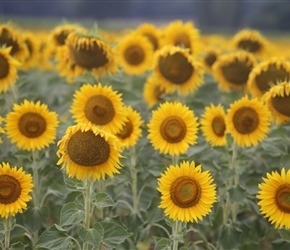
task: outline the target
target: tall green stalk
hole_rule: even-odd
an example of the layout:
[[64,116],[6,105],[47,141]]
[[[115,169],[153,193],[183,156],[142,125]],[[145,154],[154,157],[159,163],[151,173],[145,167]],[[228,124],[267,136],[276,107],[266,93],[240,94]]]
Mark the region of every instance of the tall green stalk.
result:
[[4,238],[4,250],[9,250],[10,246],[10,236],[12,224],[12,219],[10,215],[9,214],[8,218],[5,219],[4,222],[5,240]]
[[[88,179],[85,179],[84,183],[86,188],[85,191],[84,195],[85,211],[85,218],[83,224],[86,229],[90,229],[91,210],[91,198],[93,186],[93,182],[92,178]],[[83,250],[88,250],[88,243],[84,243],[83,246]]]

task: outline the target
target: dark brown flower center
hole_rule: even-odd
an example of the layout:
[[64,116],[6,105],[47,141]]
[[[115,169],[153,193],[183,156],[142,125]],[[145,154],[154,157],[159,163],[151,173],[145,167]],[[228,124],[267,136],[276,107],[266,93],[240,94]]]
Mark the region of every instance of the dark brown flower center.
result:
[[100,165],[104,163],[109,159],[110,155],[110,147],[108,143],[104,138],[99,135],[95,135],[92,131],[80,132],[82,131],[78,131],[72,135],[67,144],[67,153],[70,159],[75,163],[82,166],[95,166]]
[[155,86],[154,91],[154,96],[155,96],[157,100],[162,100],[161,95],[165,93],[164,89],[162,88],[158,85],[159,86]]
[[277,95],[277,96],[271,98],[272,104],[272,105],[276,111],[285,116],[290,117],[290,96],[287,96],[284,91],[284,97],[280,96]]
[[189,38],[187,34],[185,33],[180,33],[175,37],[174,42],[174,46],[182,47],[183,48],[187,48],[191,49],[190,39]]
[[242,107],[236,111],[233,117],[233,122],[234,126],[239,133],[244,134],[249,134],[255,131],[259,125],[259,116],[257,112],[253,109],[249,107]]
[[247,82],[249,74],[251,71],[253,67],[253,66],[248,60],[244,61],[240,61],[236,59],[234,61],[226,65],[223,65],[221,69],[223,75],[227,81],[235,85],[245,85]]
[[165,57],[161,57],[159,60],[159,66],[158,64],[161,73],[167,80],[175,84],[182,84],[189,80],[192,75],[194,72],[194,68],[193,66],[182,53],[178,52],[172,55],[168,55]]
[[85,105],[84,111],[86,116],[88,120],[95,124],[100,125],[104,125],[108,123],[114,118],[115,112],[114,107],[111,100],[105,96],[99,95],[94,95],[88,99]]
[[125,139],[129,137],[130,137],[131,133],[132,135],[133,129],[133,125],[131,121],[129,119],[124,125],[122,129],[117,135],[117,137],[122,138],[120,139]]
[[163,139],[171,143],[177,143],[179,142],[185,137],[186,133],[186,125],[183,120],[179,117],[175,116],[169,116],[171,117],[167,117],[162,123],[160,127],[160,132]]
[[10,204],[16,201],[17,201],[21,194],[21,190],[22,190],[21,186],[18,180],[13,177],[9,175],[0,175],[0,204]]
[[42,135],[46,130],[47,124],[45,119],[40,114],[31,112],[26,112],[28,113],[24,113],[20,118],[18,122],[18,128],[21,133],[22,134],[27,137],[30,138],[36,138]]
[[144,61],[145,57],[145,55],[144,51],[141,46],[135,45],[131,45],[131,46],[127,48],[124,52],[124,57],[127,63],[135,66],[140,64]]
[[201,197],[201,189],[199,183],[191,177],[183,176],[182,177],[178,177],[172,184],[170,190],[171,199],[176,206],[184,208],[188,208],[196,205],[199,201]]
[[276,191],[275,199],[277,207],[282,211],[286,213],[290,213],[290,186],[289,184],[285,184],[285,185],[280,186]]
[[212,122],[212,128],[214,132],[215,135],[222,137],[224,136],[226,127],[224,118],[220,116],[217,116],[216,118],[215,116]]
[[268,91],[271,87],[271,84],[276,85],[277,82],[280,81],[289,81],[290,77],[289,79],[290,72],[288,72],[285,68],[281,67],[277,67],[277,65],[275,64],[271,64],[266,71],[262,71],[259,75],[256,76],[256,82],[257,86],[260,90],[260,91],[264,92]]
[[64,45],[67,38],[71,31],[67,30],[64,30],[62,31],[58,34],[55,35],[55,38],[57,42],[59,45],[60,46]]
[[246,39],[239,41],[238,46],[238,48],[248,51],[252,53],[254,53],[258,51],[261,47],[261,43],[257,41],[253,40]]
[[13,40],[13,36],[10,32],[10,31],[5,28],[3,30],[2,28],[2,33],[0,35],[0,48],[3,45],[7,46],[5,47],[9,47],[11,46],[12,48],[10,52],[10,55],[15,55],[20,49],[20,47],[17,41],[16,42],[14,38]]
[[158,45],[158,41],[152,34],[148,33],[144,33],[143,35],[149,40],[153,47],[154,52],[155,51],[157,50],[159,46]]
[[217,59],[217,56],[215,54],[211,53],[209,54],[207,54],[204,59],[205,62],[210,68]]
[[9,73],[9,64],[7,58],[1,54],[0,55],[0,79],[2,79],[6,77]]

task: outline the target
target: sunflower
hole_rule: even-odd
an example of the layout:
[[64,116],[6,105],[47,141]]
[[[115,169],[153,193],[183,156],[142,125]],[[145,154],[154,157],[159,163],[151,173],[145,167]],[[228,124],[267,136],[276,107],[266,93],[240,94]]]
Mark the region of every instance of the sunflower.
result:
[[3,92],[7,92],[9,86],[14,86],[15,82],[18,77],[17,66],[18,68],[21,64],[10,55],[11,47],[4,49],[0,49],[0,93]]
[[248,78],[250,73],[256,64],[256,60],[254,56],[250,52],[242,51],[236,51],[221,55],[220,55],[212,67],[212,73],[214,77],[217,81],[219,88],[225,91],[231,89],[231,88],[236,89],[246,89],[247,85]]
[[266,106],[260,101],[256,98],[250,100],[247,95],[232,104],[230,104],[230,108],[228,110],[226,118],[226,124],[227,132],[231,134],[237,144],[242,147],[254,145],[255,146],[266,137],[269,130],[270,122],[270,114]]
[[127,120],[120,131],[115,135],[120,139],[120,140],[123,144],[125,148],[127,148],[135,146],[138,140],[142,135],[141,124],[142,126],[143,121],[142,121],[140,113],[139,113],[135,110],[133,110],[131,106],[128,106],[124,108],[124,114],[126,114]]
[[275,222],[275,228],[281,228],[285,227],[287,230],[290,229],[290,203],[289,199],[290,195],[290,169],[286,173],[285,168],[282,168],[280,175],[277,171],[272,171],[272,173],[267,173],[267,178],[263,178],[264,183],[258,184],[259,190],[257,197],[260,201],[257,203],[260,207],[260,211],[273,225]]
[[161,204],[157,207],[165,209],[164,213],[172,219],[184,222],[198,222],[198,220],[202,220],[204,216],[210,213],[214,202],[217,200],[216,195],[215,184],[213,184],[213,179],[209,171],[202,171],[201,165],[195,166],[195,162],[184,161],[179,165],[170,165],[161,176],[158,180],[158,186],[157,190],[161,193]]
[[155,150],[159,150],[161,153],[173,155],[177,155],[184,154],[188,149],[190,144],[193,145],[197,143],[198,123],[193,111],[186,106],[178,102],[166,102],[161,104],[158,109],[153,111],[151,120],[148,126],[148,138],[153,146]]
[[190,52],[192,56],[197,57],[201,51],[201,46],[199,30],[194,26],[193,22],[188,22],[184,23],[180,20],[177,20],[170,23],[164,28],[163,33],[163,46],[168,45],[170,45],[189,49]]
[[112,48],[106,43],[99,38],[93,36],[80,34],[81,33],[71,32],[66,39],[65,46],[60,47],[57,51],[55,58],[57,62],[56,68],[60,71],[60,75],[66,77],[69,81],[71,78],[75,78],[88,72],[91,72],[95,77],[97,79],[106,73],[110,75],[115,74],[118,70],[117,66]]
[[153,59],[153,46],[147,38],[142,35],[138,35],[134,33],[126,35],[117,43],[115,50],[117,56],[118,64],[122,67],[124,72],[130,75],[140,75],[151,68],[152,63]]
[[201,63],[194,60],[190,54],[188,49],[184,49],[169,45],[165,46],[155,53],[155,60],[153,66],[153,73],[160,82],[164,87],[166,92],[173,93],[177,89],[180,94],[185,95],[189,93],[193,92],[203,83],[204,71]]
[[[5,134],[5,130],[0,126],[0,134]],[[0,125],[2,125],[2,123],[4,120],[4,118],[0,116]],[[3,142],[1,136],[0,139],[0,143],[2,143]]]
[[58,165],[62,164],[61,170],[62,169],[66,168],[66,172],[70,179],[71,178],[75,177],[79,179],[93,178],[94,180],[105,179],[106,174],[112,178],[115,173],[119,173],[121,166],[119,159],[121,157],[120,153],[122,146],[122,144],[118,138],[110,133],[108,133],[96,126],[90,123],[82,124],[80,123],[76,125],[68,127],[63,137],[58,143],[59,149],[57,152],[58,157],[61,157],[57,163]]
[[271,86],[275,85],[279,82],[286,81],[290,81],[290,63],[283,58],[273,57],[269,58],[271,59],[266,60],[254,67],[249,75],[248,82],[249,91],[255,96],[260,97],[271,88]]
[[206,48],[205,46],[204,52],[202,58],[202,63],[204,67],[207,71],[208,72],[212,72],[212,66],[216,61],[219,55],[221,55],[221,50],[219,48],[211,46],[207,46]]
[[144,83],[143,95],[144,99],[149,107],[150,108],[152,108],[158,102],[163,100],[163,96],[165,92],[165,90],[164,88],[157,79],[152,76],[147,78],[145,84]]
[[98,85],[84,84],[80,89],[80,91],[75,91],[73,103],[70,111],[77,123],[85,123],[90,122],[99,126],[109,132],[115,134],[119,132],[125,124],[127,120],[126,116],[124,116],[124,106],[121,95],[117,92],[112,90],[112,86],[103,86],[99,83]]
[[12,143],[17,143],[17,147],[26,150],[40,150],[45,147],[54,142],[56,135],[56,129],[58,125],[57,114],[48,110],[47,104],[41,104],[39,101],[36,103],[25,100],[21,105],[14,104],[13,111],[7,114],[6,119],[6,126],[7,136],[11,139]]
[[206,107],[205,111],[202,115],[200,123],[201,125],[201,129],[206,141],[210,143],[213,146],[222,146],[226,145],[226,122],[225,124],[226,116],[225,111],[222,105],[220,104],[216,106],[212,104],[211,105]]
[[1,217],[6,218],[10,215],[15,216],[16,213],[22,213],[27,207],[27,202],[31,200],[31,196],[28,194],[31,192],[34,185],[32,183],[32,179],[31,175],[24,172],[22,167],[18,169],[15,167],[11,168],[9,163],[2,162],[0,166],[0,213]]
[[263,99],[272,115],[272,119],[276,119],[276,123],[278,124],[289,121],[290,119],[290,83],[288,82],[283,82],[281,83],[276,85],[270,88],[271,89],[264,94]]

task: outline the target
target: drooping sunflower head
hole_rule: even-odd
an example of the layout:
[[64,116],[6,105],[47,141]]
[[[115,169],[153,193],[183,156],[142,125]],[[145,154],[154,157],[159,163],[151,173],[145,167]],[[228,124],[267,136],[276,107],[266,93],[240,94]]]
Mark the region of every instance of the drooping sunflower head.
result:
[[189,22],[184,23],[180,20],[176,20],[171,22],[164,28],[163,33],[163,46],[168,45],[189,49],[190,53],[193,57],[197,57],[201,51],[201,44],[199,30],[195,27],[193,22],[187,21]]
[[204,71],[201,63],[194,60],[190,54],[188,49],[184,49],[170,45],[165,46],[156,52],[153,67],[153,72],[156,76],[156,77],[164,87],[166,92],[171,93],[177,89],[180,94],[185,95],[189,93],[193,92],[203,83]]
[[25,100],[21,105],[14,104],[13,111],[7,114],[6,119],[6,125],[7,137],[10,138],[12,143],[16,143],[17,147],[21,149],[28,150],[40,150],[52,143],[53,143],[56,137],[56,131],[58,124],[57,115],[55,112],[49,111],[46,104],[41,104],[39,101],[35,103]]
[[123,37],[119,40],[115,49],[119,66],[121,66],[126,74],[133,75],[141,75],[146,71],[151,69],[152,65],[153,57],[153,46],[149,40],[145,37],[143,35],[137,34],[133,32]]
[[99,126],[109,132],[115,134],[119,132],[125,124],[127,120],[126,116],[124,116],[124,106],[123,101],[121,95],[117,91],[113,91],[111,86],[102,86],[100,82],[98,85],[85,84],[79,89],[81,90],[75,92],[74,97],[73,103],[71,108],[71,112],[73,115],[73,117],[77,123],[86,123],[90,122],[94,124]]
[[260,101],[256,98],[252,99],[249,99],[248,96],[245,96],[231,104],[227,112],[226,122],[227,132],[230,133],[237,144],[242,147],[248,147],[253,145],[255,146],[266,137],[269,130],[270,122],[270,114],[266,106]]
[[0,47],[0,93],[5,92],[3,93],[7,92],[9,86],[14,86],[15,82],[18,77],[18,68],[21,64],[10,55],[11,47],[8,48],[2,49]]
[[163,97],[164,93],[165,95],[165,90],[158,80],[158,79],[153,76],[147,78],[145,83],[144,86],[143,96],[145,101],[149,107],[150,108],[151,108],[156,104],[159,102],[164,100]]
[[168,167],[158,180],[158,186],[157,190],[161,193],[161,202],[159,207],[165,209],[164,213],[172,219],[184,222],[198,222],[199,220],[203,220],[203,217],[210,213],[214,202],[217,200],[216,195],[215,184],[213,184],[213,179],[209,171],[202,171],[201,165],[195,166],[195,162],[184,161],[179,165],[172,165]]
[[10,167],[9,163],[2,162],[0,166],[0,216],[3,218],[8,218],[9,215],[15,216],[18,213],[22,213],[27,207],[27,203],[33,198],[28,194],[31,192],[34,185],[32,183],[32,178],[30,174],[26,174],[23,170],[22,167],[18,169],[15,167]]
[[161,104],[158,109],[153,111],[151,120],[148,125],[148,138],[153,146],[155,150],[157,150],[161,153],[172,155],[180,155],[185,153],[189,147],[189,145],[193,145],[197,143],[198,123],[193,111],[186,106],[178,102],[166,102]]
[[267,178],[263,178],[264,183],[260,183],[258,186],[260,190],[259,191],[257,197],[259,200],[258,204],[260,207],[260,212],[272,223],[270,224],[275,224],[275,228],[281,228],[285,227],[288,231],[290,228],[290,198],[289,200],[290,194],[290,169],[286,173],[285,168],[282,167],[281,174],[276,171],[272,171],[272,173],[267,173]]
[[202,62],[204,67],[207,71],[208,72],[212,72],[212,66],[216,61],[218,57],[222,53],[220,49],[216,47],[210,46],[208,46],[204,48],[204,52],[202,56]]
[[248,83],[249,90],[254,96],[261,97],[266,92],[273,86],[279,82],[286,81],[290,81],[290,63],[286,60],[282,58],[272,57],[270,59],[266,60],[259,64],[254,67],[249,76],[247,85]]
[[124,114],[126,114],[127,120],[120,131],[116,134],[116,135],[123,144],[125,148],[129,148],[135,146],[138,140],[142,135],[141,124],[142,126],[143,121],[142,121],[140,113],[135,110],[130,106],[126,106],[124,109]]
[[249,75],[252,70],[256,64],[256,60],[254,56],[250,52],[242,51],[236,51],[226,54],[220,55],[212,67],[212,71],[213,75],[217,81],[219,88],[225,91],[231,89],[241,89],[245,90],[247,87],[247,83]]
[[216,106],[212,104],[209,106],[205,106],[205,111],[202,115],[200,123],[201,125],[201,129],[206,141],[212,145],[210,146],[222,146],[226,145],[226,116],[225,112],[224,107],[220,104]]
[[109,133],[90,123],[84,124],[80,123],[76,125],[68,127],[63,137],[58,143],[59,149],[57,154],[60,158],[57,164],[62,164],[61,170],[62,169],[66,168],[66,173],[70,179],[71,178],[75,177],[82,180],[91,178],[94,180],[105,179],[106,175],[113,177],[115,173],[119,173],[119,169],[121,168],[120,159],[122,157],[120,153],[123,145],[117,137],[110,133]]
[[288,82],[282,82],[272,87],[271,87],[269,91],[268,91],[264,94],[263,99],[266,105],[271,113],[273,119],[276,120],[277,125],[284,122],[288,122],[290,119],[290,83]]

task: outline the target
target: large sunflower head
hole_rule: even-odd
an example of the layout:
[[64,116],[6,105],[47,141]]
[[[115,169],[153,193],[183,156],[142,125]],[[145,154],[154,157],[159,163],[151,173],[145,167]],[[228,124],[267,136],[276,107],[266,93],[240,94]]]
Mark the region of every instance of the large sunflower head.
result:
[[165,90],[158,80],[158,79],[153,76],[147,78],[145,83],[144,86],[143,96],[145,101],[149,107],[150,108],[151,108],[160,101],[164,100],[163,99],[163,95],[165,94]]
[[131,75],[139,75],[150,69],[151,69],[153,57],[153,46],[149,40],[145,36],[138,34],[133,33],[126,35],[121,39],[120,39],[115,49],[117,56],[118,64],[122,67],[124,72]]
[[94,124],[99,126],[109,132],[115,134],[119,132],[125,124],[127,120],[126,116],[124,116],[124,106],[121,95],[117,91],[113,91],[111,86],[103,86],[99,83],[98,85],[94,85],[88,84],[83,85],[80,90],[75,92],[74,97],[73,103],[71,108],[71,112],[77,123],[86,123],[90,122]]
[[129,148],[135,146],[138,140],[142,135],[141,124],[142,126],[143,121],[142,121],[140,113],[135,110],[133,110],[131,106],[128,106],[124,108],[124,114],[126,114],[127,120],[120,131],[115,135],[120,139],[120,140],[123,144],[125,148]]
[[0,93],[3,92],[7,92],[9,86],[13,86],[14,85],[17,78],[18,78],[18,74],[17,69],[20,65],[21,64],[10,55],[11,47],[7,47],[9,48],[3,49],[0,48]]
[[153,66],[154,73],[156,77],[164,87],[167,92],[172,93],[177,89],[180,94],[185,95],[194,91],[203,83],[204,71],[202,64],[199,62],[194,60],[190,54],[188,49],[181,48],[170,45],[165,46],[155,53],[155,60]]
[[289,121],[290,119],[290,83],[288,82],[283,82],[281,83],[271,87],[269,91],[268,91],[264,94],[263,99],[266,104],[266,105],[271,113],[273,119],[275,119],[277,124],[278,124]]
[[283,58],[271,57],[271,58],[255,66],[249,75],[248,82],[249,91],[255,96],[260,97],[266,92],[274,85],[275,85],[279,82],[286,81],[290,81],[290,63]]
[[13,111],[7,114],[6,119],[6,129],[8,138],[10,138],[12,142],[17,144],[17,147],[26,150],[40,150],[45,147],[54,142],[56,135],[56,129],[58,125],[57,114],[48,110],[47,104],[42,104],[38,101],[36,103],[25,100],[21,105],[14,104]]
[[153,111],[151,120],[148,125],[148,138],[153,146],[156,151],[157,149],[161,153],[172,155],[178,155],[186,153],[186,152],[189,147],[189,145],[193,145],[197,143],[198,123],[193,111],[186,106],[178,102],[167,102],[160,104],[158,109]]
[[60,158],[57,164],[62,164],[62,169],[66,168],[67,175],[71,178],[75,177],[82,180],[91,178],[94,180],[105,179],[105,176],[113,177],[114,173],[119,173],[119,169],[121,168],[120,160],[120,153],[122,149],[122,144],[118,138],[110,133],[108,133],[96,126],[90,123],[82,124],[80,123],[76,125],[68,127],[63,137],[58,143],[59,149],[57,154]]
[[254,56],[250,52],[244,51],[236,51],[226,54],[220,55],[212,67],[212,71],[213,75],[217,81],[219,88],[223,90],[236,89],[246,89],[247,85],[248,78],[250,73],[256,64],[256,60]]
[[195,166],[195,162],[184,161],[179,165],[172,165],[168,167],[158,180],[158,190],[161,194],[161,202],[159,207],[165,209],[164,213],[172,219],[184,222],[198,222],[198,220],[203,220],[203,216],[204,216],[210,213],[214,202],[217,200],[216,195],[215,184],[213,184],[213,179],[209,171],[202,171],[201,165]]
[[9,163],[2,162],[0,166],[0,216],[7,219],[9,215],[15,216],[16,213],[22,213],[27,207],[27,202],[31,200],[32,197],[28,194],[31,192],[34,185],[32,183],[32,178],[30,174],[26,174],[23,170],[22,167],[18,169],[15,167],[11,168]]
[[263,178],[264,183],[258,184],[259,190],[257,197],[260,201],[257,203],[260,207],[260,212],[272,223],[270,224],[275,224],[275,228],[281,228],[285,227],[288,231],[290,228],[290,198],[289,200],[290,194],[290,169],[286,173],[285,168],[282,167],[281,174],[274,170],[271,174],[267,172],[267,178]]
[[234,102],[230,107],[227,112],[226,122],[227,132],[230,133],[237,144],[242,147],[254,145],[255,146],[266,137],[269,130],[270,122],[270,114],[266,106],[260,101],[256,98],[252,99],[248,99],[248,96],[244,96],[244,97]]
[[190,53],[194,57],[198,56],[201,51],[201,46],[199,30],[194,26],[193,22],[187,21],[189,22],[184,23],[180,20],[175,20],[177,21],[173,21],[166,26],[163,31],[163,45],[170,45],[189,49]]
[[205,111],[202,115],[200,122],[201,126],[201,129],[206,141],[210,143],[213,146],[222,146],[226,145],[226,116],[225,112],[224,107],[220,104],[216,106],[212,104],[209,106],[205,107]]

